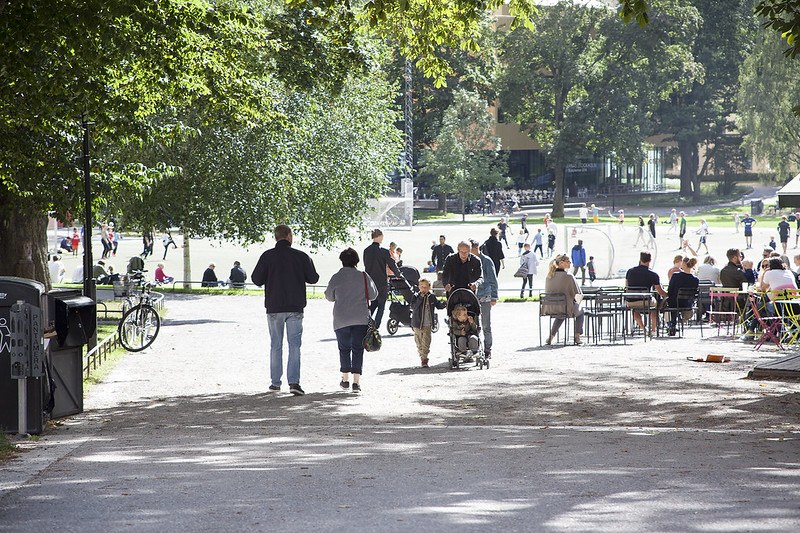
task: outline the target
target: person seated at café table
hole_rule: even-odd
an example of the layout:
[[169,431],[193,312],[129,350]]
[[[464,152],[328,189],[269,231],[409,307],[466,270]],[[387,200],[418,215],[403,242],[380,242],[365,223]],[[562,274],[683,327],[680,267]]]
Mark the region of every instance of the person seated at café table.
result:
[[[547,315],[556,315],[563,314],[575,320],[574,331],[574,345],[582,345],[581,336],[583,332],[584,313],[580,306],[583,296],[582,290],[573,275],[568,272],[571,262],[568,254],[559,254],[550,263],[545,283],[545,293],[564,294],[566,301],[566,308],[560,308],[556,306],[542,306],[542,314]],[[544,344],[551,345],[565,319],[555,317],[552,322],[550,333]]]
[[[739,249],[732,248],[727,250],[726,255],[728,259],[728,263],[720,270],[719,277],[722,287],[739,290],[746,288],[746,285],[755,281],[749,281],[743,267],[743,255]],[[735,310],[732,298],[724,298],[719,301],[720,311],[730,312]],[[747,301],[747,296],[743,293],[739,293],[736,298],[738,309],[746,309]],[[752,262],[750,264],[752,268]]]
[[[652,257],[649,252],[641,252],[639,265],[628,270],[626,274],[626,290],[632,292],[649,292],[652,288],[659,297],[668,297],[667,292],[661,287],[659,275],[650,269],[650,265]],[[657,334],[657,302],[653,296],[644,295],[626,297],[626,306],[632,310],[634,320],[643,332],[647,332],[642,316],[645,310],[649,310],[650,324],[650,336]]]
[[[696,258],[685,257],[681,263],[682,270],[673,274],[670,279],[668,289],[668,307],[673,309],[680,308],[686,308],[686,311],[681,311],[684,315],[685,320],[691,317],[692,311],[690,309],[692,302],[691,300],[678,300],[678,292],[682,289],[689,289],[695,292],[699,285],[699,279],[691,272],[697,262]],[[678,317],[678,311],[672,311],[669,321],[668,336],[676,336],[676,325]]]
[[[790,270],[786,269],[784,262],[779,258],[773,258],[769,260],[769,269],[764,273],[760,288],[766,293],[773,291],[778,291],[786,289],[797,289],[797,283],[794,275]],[[770,300],[766,306],[769,313],[774,315],[774,306]]]
[[705,257],[703,264],[698,267],[697,275],[698,279],[707,282],[709,282],[713,285],[720,285],[720,269],[716,267],[716,260],[710,255]]

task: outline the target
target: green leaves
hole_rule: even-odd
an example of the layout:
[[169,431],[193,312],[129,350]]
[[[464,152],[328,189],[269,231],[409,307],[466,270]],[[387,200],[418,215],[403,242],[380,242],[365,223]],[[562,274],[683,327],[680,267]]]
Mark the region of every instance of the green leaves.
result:
[[778,32],[789,47],[784,51],[784,55],[789,58],[795,59],[800,51],[800,41],[797,36],[800,36],[800,0],[762,0],[755,6],[755,14],[765,18],[764,26]]
[[500,153],[500,140],[494,135],[492,116],[487,110],[485,101],[477,94],[458,89],[454,94],[453,102],[444,113],[442,126],[432,147],[423,150],[423,166],[420,173],[434,177],[434,189],[438,192],[468,200],[480,197],[481,191],[505,186],[508,181],[506,176],[507,168],[504,157]]

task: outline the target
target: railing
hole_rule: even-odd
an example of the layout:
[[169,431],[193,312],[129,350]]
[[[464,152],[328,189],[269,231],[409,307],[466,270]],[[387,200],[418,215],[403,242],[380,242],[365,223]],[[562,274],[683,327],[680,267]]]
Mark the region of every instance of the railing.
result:
[[[84,365],[82,370],[88,378],[92,370],[97,370],[108,357],[111,352],[121,346],[119,339],[118,329],[113,334],[100,341],[97,345],[84,356]],[[151,292],[151,305],[159,312],[163,310],[165,297],[163,293]],[[96,302],[103,307],[103,312],[107,320],[109,313],[115,314],[119,313],[121,319],[121,310],[108,309],[106,305],[102,302]]]
[[89,377],[92,370],[97,370],[108,357],[111,352],[120,346],[118,331],[116,329],[113,334],[107,337],[100,342],[84,356],[84,365],[82,370],[85,374],[85,377]]
[[[172,283],[172,290],[176,289],[176,285],[200,285],[202,289],[206,289],[211,293],[217,290],[241,290],[245,289],[258,290],[263,288],[249,282],[242,283],[242,286],[232,287],[228,285],[202,287],[202,281],[184,280],[174,280]],[[313,294],[320,290],[320,292],[324,292],[326,285],[307,285],[311,293]],[[179,289],[183,287],[177,287]]]

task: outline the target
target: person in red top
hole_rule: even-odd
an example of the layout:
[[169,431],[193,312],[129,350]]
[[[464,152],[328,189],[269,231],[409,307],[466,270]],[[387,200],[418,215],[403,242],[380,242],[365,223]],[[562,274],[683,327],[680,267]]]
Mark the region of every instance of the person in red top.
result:
[[73,228],[73,234],[71,240],[71,247],[73,255],[78,255],[78,250],[80,243],[80,237],[78,233],[77,228]]
[[171,283],[174,279],[174,278],[165,274],[164,269],[164,263],[159,263],[155,271],[155,281],[160,284]]

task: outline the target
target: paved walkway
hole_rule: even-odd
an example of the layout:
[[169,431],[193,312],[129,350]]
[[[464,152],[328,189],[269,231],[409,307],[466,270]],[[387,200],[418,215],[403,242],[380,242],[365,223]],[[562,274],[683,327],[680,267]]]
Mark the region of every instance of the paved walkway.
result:
[[[693,338],[635,341],[627,346],[539,348],[534,303],[500,303],[494,310],[496,340],[492,369],[453,371],[446,366],[447,342],[443,331],[434,336],[432,369],[417,369],[413,339],[408,328],[385,340],[382,351],[367,356],[361,396],[338,390],[338,361],[328,302],[312,300],[306,312],[301,382],[308,395],[267,394],[266,327],[261,298],[242,296],[199,297],[172,295],[162,333],[152,349],[127,356],[104,382],[89,391],[84,414],[64,421],[0,471],[0,531],[165,531],[273,530],[458,531],[500,530],[667,531],[796,531],[800,529],[800,387],[797,383],[760,382],[743,379],[753,364],[783,355],[766,349],[758,353],[737,342]],[[730,355],[728,364],[692,363],[685,358],[713,352]]]

